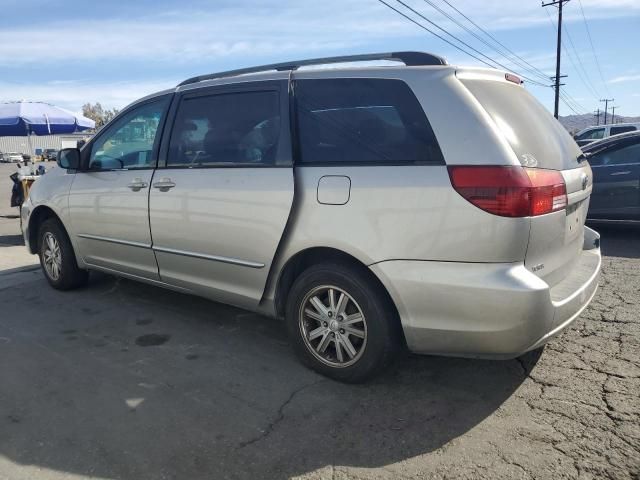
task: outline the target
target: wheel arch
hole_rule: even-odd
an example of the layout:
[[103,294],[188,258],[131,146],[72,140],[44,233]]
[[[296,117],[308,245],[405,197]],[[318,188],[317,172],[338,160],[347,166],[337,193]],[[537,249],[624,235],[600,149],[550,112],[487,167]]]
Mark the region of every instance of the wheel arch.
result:
[[378,277],[365,263],[353,256],[339,249],[328,247],[311,247],[300,251],[287,260],[284,266],[281,270],[277,280],[274,301],[275,312],[278,317],[284,316],[287,297],[296,278],[307,268],[316,264],[331,262],[338,262],[342,264],[354,266],[364,272],[376,285],[384,295],[390,306],[394,311],[399,327],[400,325],[400,319],[397,307],[389,292],[383,283]]
[[27,229],[29,245],[29,251],[33,254],[38,253],[38,234],[40,227],[44,221],[51,218],[55,218],[63,227],[69,236],[68,230],[59,216],[51,207],[44,205],[39,205],[34,209],[29,218]]

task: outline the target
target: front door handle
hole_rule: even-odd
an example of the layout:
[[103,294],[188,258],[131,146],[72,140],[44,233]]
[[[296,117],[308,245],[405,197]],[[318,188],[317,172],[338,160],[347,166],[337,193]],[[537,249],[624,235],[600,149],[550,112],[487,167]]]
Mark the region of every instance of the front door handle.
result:
[[618,172],[614,172],[609,175],[612,176],[627,175],[631,173],[631,171],[620,171]]
[[169,178],[163,178],[157,182],[153,182],[153,187],[158,189],[162,192],[166,192],[177,185]]
[[135,178],[132,182],[127,185],[127,187],[134,191],[138,191],[149,186],[149,185],[140,178]]

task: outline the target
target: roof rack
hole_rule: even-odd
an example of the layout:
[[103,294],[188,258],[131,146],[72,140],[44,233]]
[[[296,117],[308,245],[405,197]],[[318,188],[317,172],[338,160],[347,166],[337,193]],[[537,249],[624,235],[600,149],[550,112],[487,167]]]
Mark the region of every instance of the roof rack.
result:
[[315,65],[369,61],[384,60],[393,60],[402,62],[407,66],[443,65],[447,65],[446,60],[442,57],[430,53],[410,51],[392,52],[342,56],[319,58],[279,63],[233,70],[215,73],[193,77],[181,82],[178,86],[191,84],[206,80],[216,79],[252,73],[262,72],[274,70],[278,71],[295,70],[301,67]]

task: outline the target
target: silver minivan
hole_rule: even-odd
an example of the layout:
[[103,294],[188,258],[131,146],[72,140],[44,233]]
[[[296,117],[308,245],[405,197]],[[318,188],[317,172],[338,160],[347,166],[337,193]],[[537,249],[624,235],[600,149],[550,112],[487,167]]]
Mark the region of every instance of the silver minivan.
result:
[[[440,57],[415,51],[290,62],[197,77],[131,104],[80,149],[63,149],[58,156],[58,167],[36,182],[21,212],[28,250],[39,255],[45,276],[54,289],[72,289],[85,284],[92,269],[207,298],[282,319],[294,349],[305,364],[330,377],[347,382],[363,381],[380,371],[401,347],[420,353],[487,358],[513,358],[541,346],[572,323],[595,295],[601,264],[598,233],[584,226],[592,185],[592,170],[569,134],[525,89],[517,76],[497,70],[453,67]],[[386,60],[386,66],[356,66],[356,61]],[[333,68],[302,68],[341,62]]]

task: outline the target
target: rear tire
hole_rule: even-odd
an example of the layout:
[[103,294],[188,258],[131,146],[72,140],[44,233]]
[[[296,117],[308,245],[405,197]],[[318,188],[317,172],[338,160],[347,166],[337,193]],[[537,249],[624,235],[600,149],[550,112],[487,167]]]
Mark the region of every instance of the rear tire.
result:
[[75,254],[69,238],[64,228],[58,220],[53,217],[43,222],[39,229],[38,240],[38,252],[42,269],[46,279],[53,288],[60,290],[68,290],[78,288],[87,284],[88,280],[88,272],[79,268],[77,264]]
[[367,380],[378,374],[392,361],[400,346],[400,326],[395,309],[383,288],[369,277],[369,273],[363,268],[335,263],[312,265],[296,279],[288,295],[285,317],[290,340],[297,355],[306,366],[328,377],[342,382],[357,383]]

